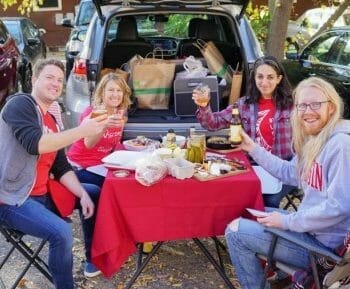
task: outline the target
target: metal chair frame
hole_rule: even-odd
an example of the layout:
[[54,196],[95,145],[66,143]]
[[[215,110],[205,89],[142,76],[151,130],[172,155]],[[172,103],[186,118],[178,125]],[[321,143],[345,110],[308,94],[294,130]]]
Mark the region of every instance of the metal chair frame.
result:
[[[300,268],[296,268],[284,263],[279,262],[275,262],[273,258],[274,251],[277,243],[278,238],[282,238],[298,245],[307,249],[309,252],[313,277],[316,285],[316,289],[328,288],[319,279],[317,268],[317,257],[324,257],[328,260],[334,262],[338,266],[349,266],[350,263],[349,256],[340,257],[334,253],[330,250],[325,249],[311,245],[297,238],[296,238],[287,231],[271,228],[266,228],[265,231],[272,233],[272,239],[271,244],[268,251],[268,255],[266,256],[267,264],[264,270],[264,277],[261,283],[260,289],[265,288],[265,284],[267,280],[267,275],[270,268],[273,264],[278,268],[285,272],[289,274],[293,273]],[[349,272],[348,276],[350,276],[350,267]],[[331,273],[334,269],[327,274],[327,275]]]
[[5,238],[7,242],[11,243],[12,246],[6,255],[3,259],[0,264],[0,270],[1,270],[15,250],[21,253],[28,261],[28,262],[24,268],[20,273],[13,284],[11,289],[15,289],[29,269],[33,265],[52,283],[53,283],[52,275],[49,271],[48,264],[40,258],[39,254],[48,240],[42,240],[35,250],[31,248],[23,241],[24,234],[16,230],[11,229],[1,224],[0,225],[0,232]]

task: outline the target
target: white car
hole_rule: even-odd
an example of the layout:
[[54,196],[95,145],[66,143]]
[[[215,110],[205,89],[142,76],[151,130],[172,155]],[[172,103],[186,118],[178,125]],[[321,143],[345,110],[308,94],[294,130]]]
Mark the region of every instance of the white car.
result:
[[[337,8],[338,7],[325,7],[310,9],[306,11],[294,21],[290,20],[289,23],[287,33],[287,40],[291,43],[296,43],[299,47],[304,46],[319,29],[323,25],[324,25],[329,18],[333,15]],[[332,27],[338,27],[348,25],[350,25],[350,9],[346,9],[342,15],[335,21]]]

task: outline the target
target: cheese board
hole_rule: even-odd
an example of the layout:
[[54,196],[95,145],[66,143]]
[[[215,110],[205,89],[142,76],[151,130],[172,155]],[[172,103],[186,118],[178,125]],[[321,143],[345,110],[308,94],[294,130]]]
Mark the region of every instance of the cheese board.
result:
[[246,173],[250,170],[244,163],[245,162],[235,159],[233,160],[227,160],[223,162],[216,162],[212,163],[210,162],[205,166],[196,170],[193,177],[200,181],[206,181],[223,178],[227,177],[241,174]]

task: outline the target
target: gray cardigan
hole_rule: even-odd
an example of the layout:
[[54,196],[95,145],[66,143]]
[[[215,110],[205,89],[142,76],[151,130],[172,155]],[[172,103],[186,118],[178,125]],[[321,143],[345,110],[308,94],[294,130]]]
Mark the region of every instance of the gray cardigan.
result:
[[1,202],[11,205],[21,205],[27,198],[31,191],[36,178],[36,166],[38,155],[34,154],[29,154],[17,138],[16,138],[12,129],[3,119],[3,115],[12,102],[16,102],[16,98],[21,97],[25,97],[28,106],[32,104],[32,109],[36,110],[37,116],[37,120],[41,126],[42,124],[42,120],[41,115],[34,100],[29,96],[23,94],[21,95],[17,95],[11,98],[4,107],[0,116],[0,137],[1,141],[0,146],[0,153],[1,157],[0,168],[0,198]]

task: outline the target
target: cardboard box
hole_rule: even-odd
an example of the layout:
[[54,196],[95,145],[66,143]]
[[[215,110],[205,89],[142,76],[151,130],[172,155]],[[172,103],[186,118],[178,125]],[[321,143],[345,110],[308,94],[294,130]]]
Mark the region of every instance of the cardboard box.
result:
[[175,114],[178,116],[194,116],[197,109],[197,105],[193,102],[192,97],[192,92],[195,87],[201,83],[208,85],[210,89],[210,104],[213,112],[219,111],[219,95],[218,82],[216,76],[207,76],[209,77],[201,78],[175,79],[174,82],[174,100]]

